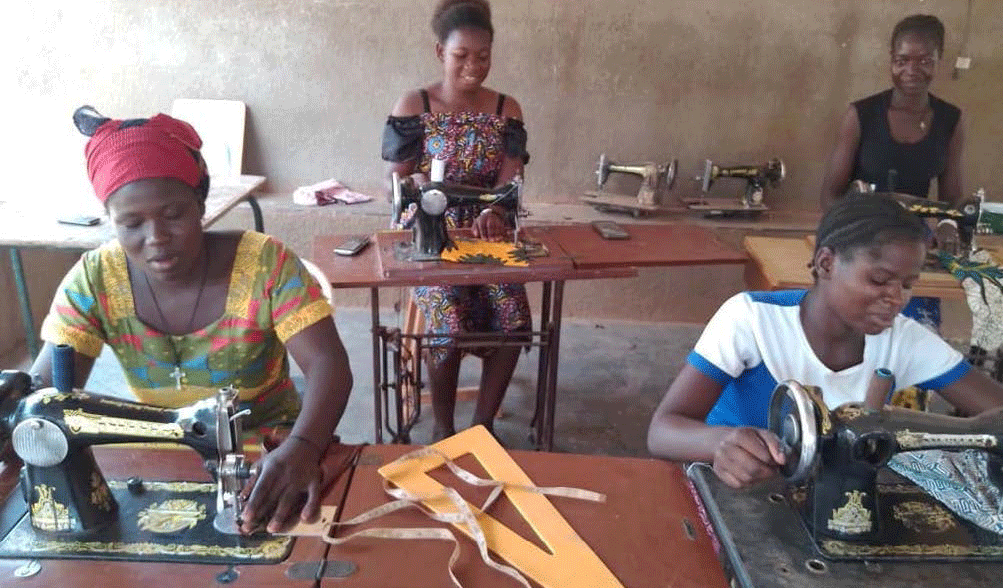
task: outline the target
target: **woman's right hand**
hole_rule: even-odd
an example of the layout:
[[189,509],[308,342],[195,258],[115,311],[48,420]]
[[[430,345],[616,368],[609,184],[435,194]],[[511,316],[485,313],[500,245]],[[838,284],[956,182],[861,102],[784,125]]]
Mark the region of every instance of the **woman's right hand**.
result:
[[733,428],[722,438],[714,452],[713,468],[718,477],[728,485],[734,488],[741,488],[769,478],[776,474],[780,465],[784,464],[785,460],[780,441],[772,432],[752,427]]

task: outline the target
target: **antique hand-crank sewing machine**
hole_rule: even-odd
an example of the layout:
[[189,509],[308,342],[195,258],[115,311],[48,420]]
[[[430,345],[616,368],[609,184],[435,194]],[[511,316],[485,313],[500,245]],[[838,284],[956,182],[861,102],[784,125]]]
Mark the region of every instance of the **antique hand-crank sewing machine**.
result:
[[[761,165],[743,165],[726,167],[715,164],[711,159],[706,160],[703,174],[695,179],[701,182],[701,191],[704,197],[683,199],[688,208],[714,214],[757,214],[768,209],[764,201],[766,186],[776,187],[785,177],[785,167],[782,159],[774,158]],[[737,199],[710,199],[706,197],[715,181],[721,178],[736,178],[746,180],[745,192]]]
[[411,207],[415,209],[412,228],[413,238],[411,244],[400,244],[398,255],[410,261],[428,261],[440,259],[441,254],[451,243],[447,230],[445,214],[447,208],[468,205],[486,205],[502,207],[511,216],[515,225],[514,240],[519,243],[519,213],[521,209],[522,180],[518,177],[501,187],[492,189],[442,182],[430,182],[418,187],[410,178],[402,178],[395,172],[392,179],[392,220],[394,227],[399,224],[404,213]]
[[929,558],[960,559],[1003,559],[1003,537],[963,520],[913,484],[881,484],[878,473],[898,453],[935,449],[954,451],[977,450],[988,452],[988,482],[1003,489],[1003,412],[996,411],[968,419],[886,406],[879,410],[869,409],[861,403],[847,403],[829,411],[818,389],[787,380],[773,392],[769,413],[769,429],[780,438],[787,462],[780,469],[793,489],[788,503],[801,514],[805,527],[823,556],[835,559]]
[[[15,522],[1,530],[0,557],[38,557],[130,559],[216,563],[269,563],[283,560],[291,546],[291,537],[240,536],[239,517],[242,507],[241,488],[257,469],[242,453],[242,433],[237,391],[226,387],[212,397],[178,409],[167,409],[76,390],[72,386],[72,347],[59,346],[53,356],[54,386],[33,391],[30,377],[23,372],[5,371],[0,374],[0,446],[8,442],[24,464],[20,474],[21,496],[12,495],[3,508],[2,520]],[[92,446],[127,443],[167,443],[187,445],[196,451],[215,482],[125,480],[105,480],[92,451]]]
[[[595,174],[599,191],[587,192],[582,200],[601,211],[622,211],[638,216],[661,209],[661,192],[672,188],[676,174],[677,163],[675,159],[661,164],[646,162],[630,164],[619,164],[608,159],[605,153],[599,157]],[[607,193],[603,191],[612,173],[639,176],[641,181],[636,197],[620,194]]]

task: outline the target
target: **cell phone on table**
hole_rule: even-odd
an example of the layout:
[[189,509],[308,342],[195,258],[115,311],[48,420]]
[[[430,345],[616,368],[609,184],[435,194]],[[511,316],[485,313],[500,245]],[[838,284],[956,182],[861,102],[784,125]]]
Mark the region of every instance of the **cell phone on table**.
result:
[[629,233],[620,225],[612,221],[604,220],[594,221],[592,223],[593,228],[605,239],[612,240],[621,240],[629,238]]
[[82,226],[93,226],[100,223],[100,217],[87,215],[73,215],[69,216],[57,218],[58,223]]
[[353,237],[336,247],[334,251],[336,254],[344,256],[354,256],[360,252],[369,244],[370,240],[369,236],[356,236],[358,237]]

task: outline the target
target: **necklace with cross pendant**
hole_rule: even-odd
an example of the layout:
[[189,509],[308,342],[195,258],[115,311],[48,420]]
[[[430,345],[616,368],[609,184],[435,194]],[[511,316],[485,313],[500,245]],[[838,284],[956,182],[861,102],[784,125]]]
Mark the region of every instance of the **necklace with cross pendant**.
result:
[[173,371],[169,375],[175,379],[176,383],[176,389],[181,391],[181,385],[182,379],[187,375],[180,369],[180,365],[176,363]]

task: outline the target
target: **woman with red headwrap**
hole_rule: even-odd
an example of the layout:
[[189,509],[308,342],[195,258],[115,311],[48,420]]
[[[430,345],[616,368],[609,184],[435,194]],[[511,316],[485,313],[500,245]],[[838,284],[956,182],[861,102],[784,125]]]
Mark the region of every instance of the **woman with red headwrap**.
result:
[[[253,232],[205,232],[201,226],[210,182],[197,133],[189,124],[161,113],[149,119],[111,120],[84,106],[74,113],[74,121],[82,133],[91,137],[85,149],[89,177],[116,230],[117,239],[84,254],[60,284],[41,330],[45,345],[31,370],[48,385],[53,345],[68,344],[76,349],[75,385],[82,388],[104,343],[113,348],[135,396],[142,402],[174,408],[214,395],[219,388],[232,385],[239,390],[242,407],[249,409],[248,426],[293,423],[289,437],[265,456],[242,517],[246,533],[265,522],[272,533],[290,524],[297,514],[312,520],[320,502],[320,463],[344,410],[352,384],[347,356],[332,318],[332,310],[317,283],[292,251],[268,236]],[[301,401],[290,378],[287,350],[304,372],[306,385]],[[296,513],[306,492],[306,505]]]

